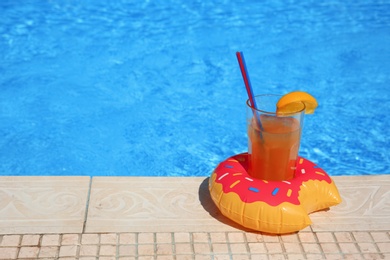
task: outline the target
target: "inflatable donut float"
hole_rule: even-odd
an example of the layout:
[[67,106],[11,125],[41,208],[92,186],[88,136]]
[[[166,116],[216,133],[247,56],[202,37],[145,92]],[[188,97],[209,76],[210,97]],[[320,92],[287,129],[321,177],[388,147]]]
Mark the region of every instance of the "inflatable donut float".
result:
[[312,223],[308,215],[313,212],[325,209],[340,203],[341,199],[336,186],[330,177],[320,168],[310,161],[298,156],[297,166],[294,178],[287,181],[269,181],[252,178],[247,172],[247,160],[248,154],[244,153],[229,158],[219,164],[212,174],[209,180],[209,188],[212,199],[223,215],[243,226],[250,229],[263,232],[279,234],[295,232],[300,230],[308,226]]

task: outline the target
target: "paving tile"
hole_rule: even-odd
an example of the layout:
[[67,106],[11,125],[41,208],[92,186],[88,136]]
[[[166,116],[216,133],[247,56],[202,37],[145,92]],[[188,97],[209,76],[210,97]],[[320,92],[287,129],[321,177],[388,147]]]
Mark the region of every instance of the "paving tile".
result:
[[319,244],[315,243],[302,243],[302,246],[304,250],[307,254],[320,254],[322,253],[322,249],[320,248]]
[[176,255],[176,260],[192,260],[194,259],[192,255]]
[[60,235],[56,234],[50,235],[46,234],[42,236],[41,246],[59,246],[60,244]]
[[[82,260],[96,260],[96,259],[95,255],[94,257],[89,256],[89,257],[82,256],[77,259]],[[70,258],[60,258],[60,260],[64,260],[64,259],[68,260]],[[99,259],[101,259],[100,257]]]
[[175,244],[175,251],[177,255],[178,255],[187,254],[185,255],[191,254],[193,253],[193,249],[191,244],[189,243],[182,243],[178,244]]
[[373,253],[377,252],[376,245],[373,243],[371,243],[359,242],[357,245],[359,249],[362,253]]
[[119,248],[119,255],[122,256],[136,256],[136,246],[134,245],[120,245]]
[[[308,253],[310,254],[306,254],[307,259],[323,259],[323,255],[319,253],[320,254],[312,254]],[[303,258],[298,258],[301,259]]]
[[134,233],[122,233],[120,234],[119,235],[119,243],[122,244],[136,244],[136,234]]
[[298,243],[283,243],[283,244],[285,251],[285,252],[290,253],[296,254],[297,253],[302,253],[303,250],[302,249],[301,245]]
[[314,233],[310,232],[299,232],[298,235],[299,238],[302,243],[306,243],[305,242],[309,243],[313,243],[317,242],[316,238]]
[[21,244],[22,246],[37,245],[39,244],[40,240],[40,235],[24,235],[22,239]]
[[359,253],[359,249],[357,247],[355,243],[338,243],[338,244],[340,248],[343,253]]
[[194,253],[197,254],[210,254],[211,250],[211,245],[203,243],[197,243],[193,245],[194,249]]
[[230,255],[226,254],[214,254],[214,259],[219,260],[230,260]]
[[163,232],[161,233],[156,233],[156,243],[160,243],[160,244],[164,243],[168,243],[171,244],[172,242],[172,233],[167,232]]
[[55,259],[58,255],[59,251],[59,247],[53,246],[42,246],[39,251],[39,258],[50,258]]
[[172,255],[173,253],[173,248],[172,244],[157,244],[156,247],[156,254],[159,255]]
[[263,242],[264,240],[264,238],[262,234],[254,233],[246,233],[245,235],[248,243],[249,242]]
[[191,241],[191,237],[190,233],[186,232],[175,232],[174,235],[174,239],[175,243],[187,243]]
[[214,243],[225,243],[227,242],[226,233],[224,232],[212,232],[214,233],[210,233],[211,242]]
[[335,232],[334,234],[335,236],[337,241],[340,242],[354,242],[354,239],[351,233],[349,232]]
[[1,241],[0,245],[3,246],[18,246],[20,243],[21,237],[23,236],[17,235],[4,235]]
[[242,243],[232,243],[234,244],[229,244],[231,253],[234,254],[246,254],[248,252],[248,248],[247,248],[246,244]]
[[328,243],[335,242],[336,242],[336,240],[332,232],[319,232],[317,233],[316,234],[317,238],[320,243],[325,243],[330,242]]
[[282,241],[285,242],[297,243],[301,242],[299,240],[298,234],[289,234],[281,236]]
[[249,246],[250,253],[255,254],[263,254],[267,253],[267,249],[265,248],[265,244],[263,243],[255,243],[257,242],[253,243],[251,242],[249,243],[248,244],[248,248]]
[[61,240],[61,245],[77,245],[81,242],[79,242],[81,235],[82,234],[63,234]]
[[78,246],[72,245],[67,245],[65,246],[61,246],[60,249],[59,253],[59,257],[76,257],[78,253]]
[[[267,254],[251,254],[252,259],[261,260],[267,260],[269,259]],[[306,259],[303,257],[301,258],[295,258],[298,259]]]
[[99,256],[115,256],[116,254],[116,246],[114,245],[101,245],[100,248],[99,252]]
[[98,252],[98,245],[81,245],[79,255],[82,256],[97,256]]
[[245,238],[244,233],[240,232],[229,232],[228,235],[228,239],[230,243],[239,243],[246,242]]
[[370,232],[371,236],[372,236],[374,241],[377,242],[385,242],[390,241],[390,234],[389,234],[390,232],[380,231],[382,232],[375,231],[374,232]]
[[279,243],[265,243],[266,248],[268,253],[272,254],[279,253],[283,253],[284,250],[283,249],[281,244]]
[[193,233],[192,236],[193,242],[196,243],[208,243],[209,239],[209,234],[207,233]]
[[229,253],[229,249],[228,244],[224,243],[213,243],[212,246],[212,250],[214,254],[227,254]]
[[82,234],[81,240],[81,244],[99,244],[100,240],[99,242],[100,239],[98,234]]
[[277,235],[264,235],[263,237],[263,241],[267,243],[279,243],[281,239],[281,236]]
[[142,244],[138,245],[138,254],[142,256],[148,256],[152,255],[153,256],[155,251],[155,247],[154,244]]
[[328,254],[339,253],[340,251],[340,249],[337,243],[321,243],[320,245],[322,249],[323,252],[327,254],[330,253]]
[[38,256],[39,249],[38,247],[34,247],[30,246],[28,247],[21,247],[18,256],[18,258],[34,258]]
[[386,243],[379,242],[381,243],[377,243],[377,245],[380,250],[380,252],[386,253],[390,253],[390,241]]
[[138,236],[138,244],[147,244],[154,243],[154,233],[149,232],[147,233],[139,233]]
[[352,232],[352,235],[356,241],[361,242],[372,242],[373,240],[373,239],[369,232],[363,231],[359,231],[355,232]]
[[232,255],[232,260],[249,260],[252,258],[248,255]]
[[0,248],[0,259],[4,260],[7,259],[17,259],[17,255],[19,250],[17,247],[6,247],[4,248]]
[[0,179],[0,234],[18,234],[61,233],[69,233],[82,232],[84,222],[87,198],[88,197],[90,177],[42,177],[2,176]]
[[101,234],[100,237],[100,244],[115,244],[113,245],[117,244],[117,235],[115,233],[111,233],[109,234]]

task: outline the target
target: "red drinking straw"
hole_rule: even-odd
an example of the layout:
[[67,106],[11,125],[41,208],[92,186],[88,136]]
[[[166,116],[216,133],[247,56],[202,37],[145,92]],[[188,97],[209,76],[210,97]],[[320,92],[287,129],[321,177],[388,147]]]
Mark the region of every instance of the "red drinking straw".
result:
[[[258,110],[257,107],[253,93],[252,87],[250,81],[249,75],[247,71],[246,65],[243,53],[241,52],[236,52],[236,54],[240,68],[241,72],[245,85],[251,106],[257,111]],[[263,129],[259,116],[255,111],[254,114],[255,118],[260,130],[263,131]]]

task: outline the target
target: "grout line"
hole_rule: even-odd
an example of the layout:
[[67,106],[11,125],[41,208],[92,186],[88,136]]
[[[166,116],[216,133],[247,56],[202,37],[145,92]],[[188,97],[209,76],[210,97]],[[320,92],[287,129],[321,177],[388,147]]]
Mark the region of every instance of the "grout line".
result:
[[378,253],[379,254],[383,254],[377,244],[377,243],[374,238],[371,232],[368,232],[373,242],[374,246]]
[[253,259],[252,258],[249,245],[248,240],[246,234],[247,233],[242,233],[244,238],[244,242],[246,249],[246,253],[248,256],[249,260]]
[[190,236],[190,240],[191,256],[192,260],[195,260],[196,255],[195,251],[195,247],[194,243],[195,245],[194,238],[194,232],[190,232],[189,234]]
[[171,238],[171,246],[173,259],[177,260],[176,259],[176,246],[174,232],[170,232]]
[[117,260],[120,256],[120,236],[117,232],[116,234],[116,258]]
[[42,242],[44,234],[40,234],[39,236],[38,243],[37,245],[38,249],[36,256],[37,257],[39,257],[41,249],[42,249]]
[[85,233],[85,229],[87,224],[88,214],[90,198],[92,189],[92,185],[93,177],[90,177],[89,185],[88,190],[87,198],[85,208],[86,206],[85,211],[83,225],[82,230],[82,234]]
[[339,250],[339,254],[343,257],[344,257],[344,254],[340,246],[340,243],[337,238],[335,234],[334,235],[334,231],[331,232],[331,233],[338,249]]
[[228,251],[229,259],[232,260],[232,253],[231,246],[228,234],[228,232],[224,232],[225,234],[225,239],[227,246]]
[[208,242],[209,247],[210,251],[210,256],[212,257],[211,259],[213,260],[214,258],[214,252],[212,244],[210,232],[207,232]]
[[156,232],[151,233],[153,234],[153,242],[154,252],[154,256],[153,256],[155,260],[157,258],[158,252],[157,237],[157,236]]
[[326,258],[325,253],[317,236],[317,233],[315,232],[313,232],[313,236],[314,236],[316,242],[315,243],[317,244],[321,251],[322,258],[326,259],[324,258]]
[[138,249],[139,243],[139,234],[137,231],[135,234],[135,247],[136,245],[135,250],[136,259],[140,258],[139,257],[139,247]]
[[359,253],[359,255],[363,256],[363,252],[361,250],[357,240],[356,239],[355,234],[354,236],[353,232],[349,232],[351,237],[352,237],[353,243],[357,249]]
[[278,243],[280,244],[282,251],[283,257],[284,255],[284,258],[287,253],[286,249],[283,242],[281,235],[277,235],[278,239]]

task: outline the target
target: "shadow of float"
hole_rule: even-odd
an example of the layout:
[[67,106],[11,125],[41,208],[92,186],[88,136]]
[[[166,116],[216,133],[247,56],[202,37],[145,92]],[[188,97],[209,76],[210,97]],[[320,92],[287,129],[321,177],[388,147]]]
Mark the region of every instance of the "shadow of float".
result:
[[208,186],[209,184],[209,177],[207,177],[200,185],[198,193],[200,202],[202,206],[210,215],[212,217],[222,223],[243,231],[249,231],[253,232],[253,230],[248,229],[236,223],[223,215],[217,207],[213,201],[210,194]]

